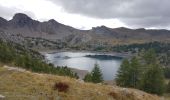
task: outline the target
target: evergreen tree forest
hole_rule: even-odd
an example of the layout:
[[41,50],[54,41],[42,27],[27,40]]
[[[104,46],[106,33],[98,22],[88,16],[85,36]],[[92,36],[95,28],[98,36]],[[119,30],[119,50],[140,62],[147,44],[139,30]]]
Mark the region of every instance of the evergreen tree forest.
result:
[[149,49],[149,50],[143,53],[138,57],[133,57],[133,58],[129,60],[125,59],[122,64],[118,72],[116,80],[117,85],[125,87],[135,88],[140,89],[149,93],[151,93],[161,95],[164,93],[165,87],[165,80],[163,72],[163,68],[159,62],[156,56],[156,54],[153,49]]
[[70,69],[65,66],[66,67],[57,66],[59,67],[54,67],[54,65],[53,64],[49,64],[44,61],[44,57],[40,54],[37,52],[30,49],[26,48],[25,47],[18,44],[3,42],[4,41],[0,41],[0,63],[2,63],[23,68],[29,70],[34,71],[32,72],[47,73],[61,75],[68,76],[76,78],[78,78],[77,74],[72,72]]

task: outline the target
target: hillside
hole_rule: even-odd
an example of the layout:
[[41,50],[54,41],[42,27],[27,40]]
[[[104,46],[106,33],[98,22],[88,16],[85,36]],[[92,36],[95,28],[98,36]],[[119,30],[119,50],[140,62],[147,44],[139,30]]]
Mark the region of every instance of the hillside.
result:
[[[4,97],[5,99],[4,100],[32,100],[83,100],[164,100],[157,96],[149,94],[146,93],[135,89],[121,88],[121,87],[105,85],[99,84],[85,83],[79,80],[74,79],[67,77],[52,75],[48,74],[44,74],[32,73],[32,72],[17,68],[5,66],[4,67],[0,67],[0,98]],[[60,82],[61,82],[68,85],[68,87],[69,87],[67,92],[59,92],[56,90],[54,90],[54,84]]]
[[16,13],[11,20],[7,20],[3,18],[0,17],[0,38],[6,40],[6,41],[10,41],[24,45],[25,45],[32,48],[39,49],[52,49],[71,48],[76,48],[77,46],[81,46],[82,48],[86,46],[92,47],[104,45],[114,45],[139,43],[143,43],[157,41],[166,42],[170,42],[169,37],[170,39],[170,32],[169,30],[161,29],[146,29],[142,28],[138,29],[131,29],[122,27],[118,28],[109,28],[104,26],[94,27],[92,29],[88,30],[81,30],[62,24],[58,22],[53,19],[51,19],[47,21],[41,22],[37,20],[35,20],[30,17],[26,15],[21,13]]

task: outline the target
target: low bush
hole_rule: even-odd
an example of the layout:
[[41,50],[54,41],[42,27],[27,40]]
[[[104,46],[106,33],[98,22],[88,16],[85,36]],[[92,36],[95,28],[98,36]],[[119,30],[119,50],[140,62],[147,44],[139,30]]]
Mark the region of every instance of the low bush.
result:
[[58,90],[60,92],[67,92],[69,88],[69,85],[65,83],[61,82],[57,82],[59,83],[55,83],[54,88],[54,90]]
[[115,99],[118,99],[119,97],[119,95],[118,94],[114,92],[110,92],[109,94],[108,92],[108,95]]

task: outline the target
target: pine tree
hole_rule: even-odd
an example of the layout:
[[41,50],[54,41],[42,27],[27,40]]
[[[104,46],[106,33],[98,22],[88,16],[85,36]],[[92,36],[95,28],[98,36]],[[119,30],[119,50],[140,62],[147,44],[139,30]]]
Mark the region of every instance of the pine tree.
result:
[[150,93],[158,94],[159,95],[163,94],[165,87],[165,80],[163,72],[158,60],[157,60],[155,51],[152,49],[150,49],[141,56],[143,57],[140,57],[140,63],[139,60],[135,57],[133,57],[130,61],[130,63],[126,58],[123,62],[118,72],[116,80],[117,85],[123,86],[126,87],[131,87],[140,89]]
[[103,81],[103,78],[102,73],[98,64],[95,64],[93,69],[91,73],[89,73],[85,76],[84,81],[88,82],[99,83]]
[[119,71],[118,69],[118,73],[116,79],[116,84],[120,86],[126,87],[130,86],[129,79],[129,74],[130,64],[128,60],[129,59],[124,59],[121,65]]
[[91,73],[92,78],[91,76],[91,78],[92,82],[97,83],[99,83],[103,81],[102,73],[100,69],[98,64],[95,64],[93,69]]
[[139,83],[140,73],[139,68],[140,70],[140,64],[137,58],[135,57],[133,57],[130,62],[126,59],[124,60],[118,72],[116,80],[117,85],[123,86],[126,87],[130,87],[137,88]]
[[150,65],[148,70],[145,72],[143,76],[141,85],[141,89],[147,92],[156,94],[161,95],[164,93],[165,85],[164,81],[164,77],[163,72],[161,68],[158,64],[154,64],[156,65]]
[[91,76],[92,78],[91,73],[87,73],[89,74],[86,74],[83,80],[86,82],[92,82]]
[[143,58],[146,64],[150,64],[154,63],[152,64],[157,63],[157,61],[156,57],[157,59],[156,54],[154,49],[150,49],[144,53]]
[[141,66],[138,59],[135,57],[134,56],[131,60],[131,64],[129,65],[131,65],[130,70],[130,78],[131,86],[129,87],[138,88],[139,87],[139,83],[140,77],[141,71],[140,73]]
[[155,51],[152,49],[148,50],[144,55],[144,57],[145,63],[144,61],[144,66],[146,66],[146,68],[143,74],[143,76],[141,80],[141,89],[147,92],[156,94],[161,95],[162,95],[165,89],[165,80],[162,67],[159,63],[159,61],[157,60]]

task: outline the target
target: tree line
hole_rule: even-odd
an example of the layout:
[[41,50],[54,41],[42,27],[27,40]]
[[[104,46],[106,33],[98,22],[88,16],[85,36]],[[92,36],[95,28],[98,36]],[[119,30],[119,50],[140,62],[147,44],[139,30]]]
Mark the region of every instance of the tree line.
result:
[[3,42],[4,41],[0,41],[0,62],[6,64],[8,64],[19,67],[29,70],[30,70],[34,72],[47,73],[60,75],[74,77],[74,78],[78,78],[78,75],[70,70],[66,65],[65,67],[59,66],[55,67],[53,64],[49,64],[47,63],[43,60],[43,56],[41,55],[37,52],[32,50],[28,50],[28,48],[25,48],[25,47],[18,44]]
[[161,95],[165,92],[165,78],[163,72],[163,68],[159,62],[159,61],[156,56],[156,54],[153,49],[151,49],[149,50],[141,53],[140,56],[136,57],[134,57],[131,59],[130,60],[126,59],[123,61],[121,66],[118,72],[116,80],[117,85],[125,87],[134,88],[136,88],[147,92],[150,93]]
[[[164,68],[160,64],[155,52],[153,49],[149,49],[148,51],[144,51],[139,53],[138,55],[133,57],[130,59],[124,59],[117,73],[116,82],[117,85],[122,87],[133,88],[139,89],[144,91],[150,93],[161,95],[165,92],[166,87],[165,83],[165,79],[163,71]],[[84,81],[89,82],[98,83],[103,82],[103,78],[102,73],[98,64],[95,64],[93,70],[84,77]],[[170,90],[170,84],[169,82],[167,89],[169,92]]]

